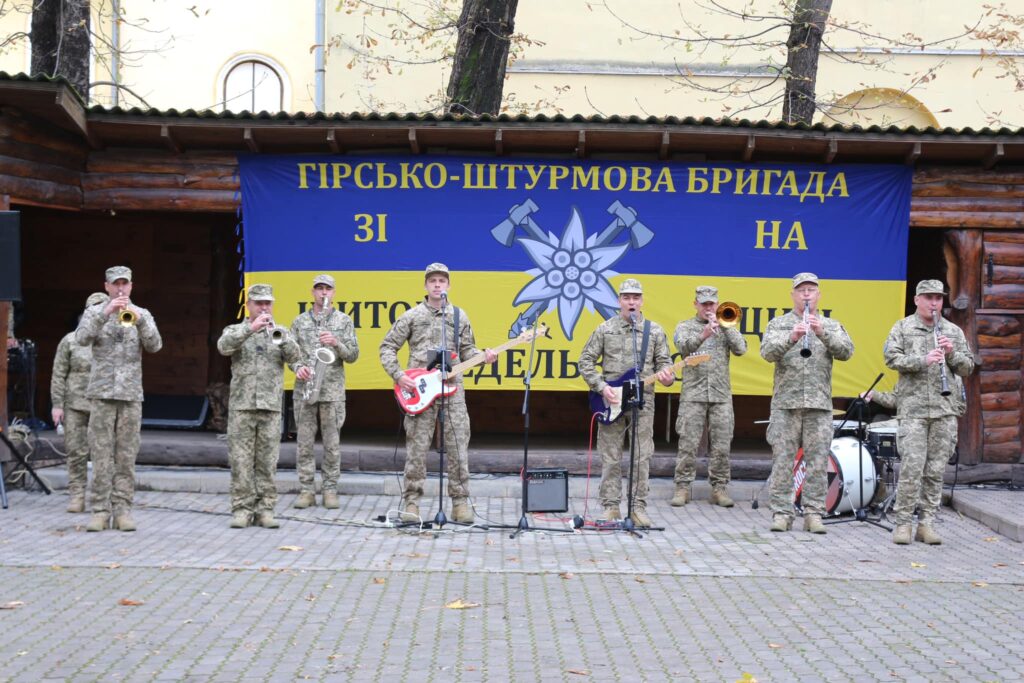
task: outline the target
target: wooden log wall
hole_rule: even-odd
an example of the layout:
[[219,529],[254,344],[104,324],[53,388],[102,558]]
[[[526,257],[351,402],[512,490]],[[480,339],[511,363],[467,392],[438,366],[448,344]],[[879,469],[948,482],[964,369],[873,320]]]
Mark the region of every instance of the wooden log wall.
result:
[[27,120],[18,110],[8,107],[0,107],[0,192],[10,195],[15,203],[23,205],[37,205],[79,211],[82,205],[81,173],[84,169],[88,153],[88,145],[62,130],[35,119]]

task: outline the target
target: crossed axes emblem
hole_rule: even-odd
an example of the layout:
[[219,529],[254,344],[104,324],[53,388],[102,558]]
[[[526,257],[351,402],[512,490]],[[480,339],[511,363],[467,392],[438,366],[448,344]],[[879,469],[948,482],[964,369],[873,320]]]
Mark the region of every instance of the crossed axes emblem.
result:
[[[648,245],[655,233],[639,220],[635,209],[625,206],[618,200],[614,200],[606,209],[613,217],[603,231],[587,240],[589,248],[607,246],[626,230],[629,235],[628,244],[631,249],[636,250]],[[554,234],[544,231],[531,216],[539,210],[539,206],[529,197],[524,202],[512,206],[508,212],[508,217],[492,228],[491,233],[495,240],[509,249],[521,237],[516,230],[521,229],[527,237],[550,244],[557,245],[558,241]],[[538,301],[533,303],[510,325],[509,338],[518,337],[548,305],[549,301]],[[606,319],[616,314],[616,310],[597,303],[596,309]]]

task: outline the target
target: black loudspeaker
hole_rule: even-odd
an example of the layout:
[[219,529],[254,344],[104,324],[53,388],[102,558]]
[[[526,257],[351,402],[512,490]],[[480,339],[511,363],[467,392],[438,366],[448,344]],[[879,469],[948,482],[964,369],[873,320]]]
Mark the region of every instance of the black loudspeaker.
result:
[[14,211],[0,211],[0,301],[22,301],[20,259],[20,212]]

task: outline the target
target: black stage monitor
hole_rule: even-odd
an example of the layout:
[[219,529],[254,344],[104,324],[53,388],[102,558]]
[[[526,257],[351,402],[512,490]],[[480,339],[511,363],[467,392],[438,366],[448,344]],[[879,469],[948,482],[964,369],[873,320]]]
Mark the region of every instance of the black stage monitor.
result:
[[20,212],[14,211],[0,211],[0,301],[21,301],[22,297],[21,286],[20,252]]

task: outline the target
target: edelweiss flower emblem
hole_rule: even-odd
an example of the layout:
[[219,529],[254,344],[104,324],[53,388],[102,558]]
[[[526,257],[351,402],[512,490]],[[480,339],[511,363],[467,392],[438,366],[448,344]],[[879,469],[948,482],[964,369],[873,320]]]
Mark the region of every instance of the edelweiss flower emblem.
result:
[[630,244],[598,245],[596,235],[587,236],[579,212],[573,206],[571,215],[560,239],[548,232],[545,240],[529,237],[515,238],[538,267],[526,273],[535,276],[516,296],[513,306],[529,302],[537,315],[557,306],[562,332],[571,341],[576,324],[585,307],[589,310],[596,310],[606,318],[614,314],[618,306],[617,296],[607,278],[617,274],[608,269],[622,258],[630,248]]

